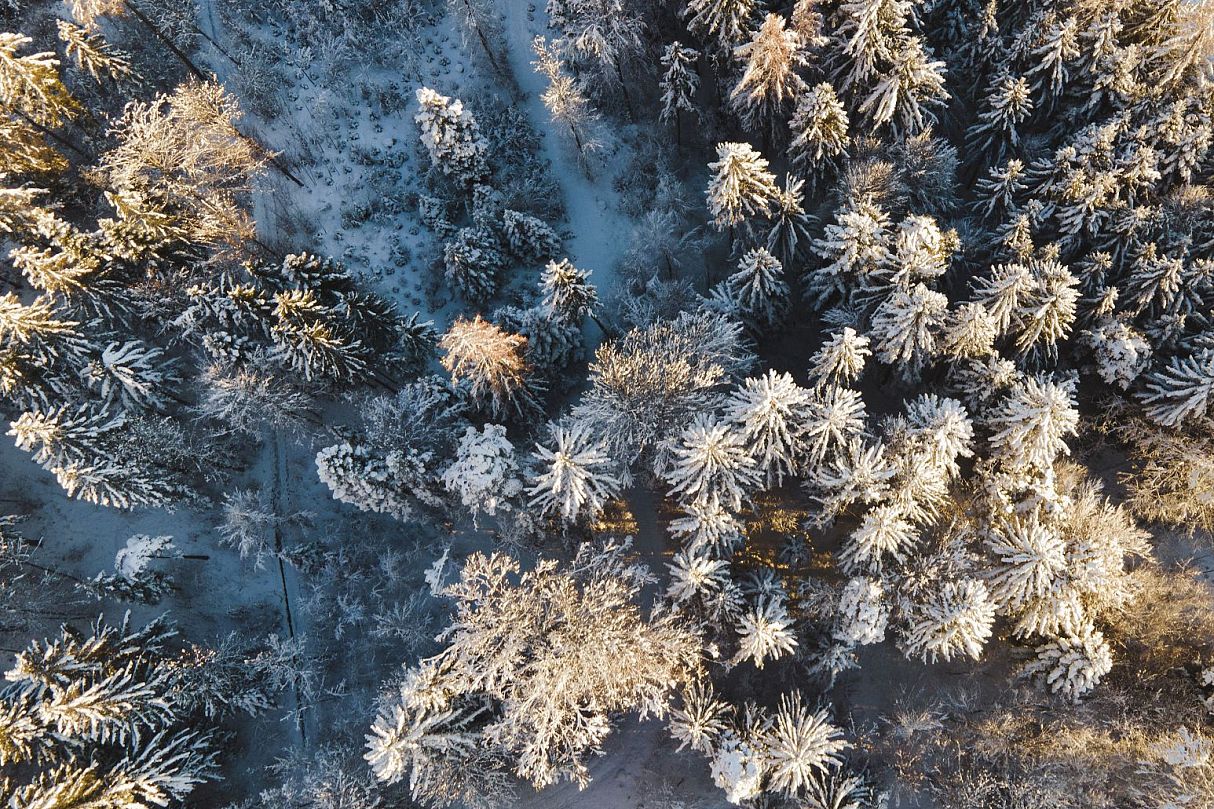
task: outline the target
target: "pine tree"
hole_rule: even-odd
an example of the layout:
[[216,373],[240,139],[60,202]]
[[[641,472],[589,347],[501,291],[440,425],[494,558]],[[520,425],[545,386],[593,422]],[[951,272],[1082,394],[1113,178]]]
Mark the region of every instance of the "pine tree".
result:
[[1214,400],[1214,351],[1205,350],[1191,356],[1171,358],[1168,365],[1152,372],[1146,376],[1142,392],[1138,394],[1139,400],[1143,402],[1148,416],[1154,421],[1162,425],[1172,427],[1179,425],[1191,418],[1204,415]]
[[315,458],[319,479],[326,485],[337,500],[354,505],[361,510],[388,514],[400,520],[409,519],[414,510],[407,491],[400,485],[409,479],[400,475],[403,458],[394,463],[373,454],[370,448],[360,443],[346,441],[321,449]]
[[812,248],[814,253],[822,259],[822,266],[814,270],[808,280],[806,294],[820,310],[831,299],[845,297],[868,276],[877,272],[888,264],[891,258],[891,238],[888,215],[877,205],[867,200],[845,206],[836,213],[836,222],[826,226],[822,237],[814,241]]
[[750,659],[758,669],[762,669],[766,661],[775,660],[792,653],[798,644],[795,634],[792,630],[792,623],[782,599],[771,597],[759,598],[758,603],[742,615],[737,628],[740,647],[732,662],[736,664]]
[[848,113],[831,85],[823,81],[800,94],[794,113],[789,122],[792,139],[789,149],[794,165],[818,178],[837,166],[839,160],[846,158],[850,142]]
[[852,646],[876,644],[884,641],[890,614],[890,608],[884,587],[878,579],[863,577],[849,579],[840,593],[832,635],[835,639]]
[[894,55],[888,73],[883,75],[857,109],[866,116],[875,127],[889,124],[897,134],[914,134],[922,131],[936,120],[931,108],[943,105],[948,99],[944,76],[945,63],[932,59],[933,55],[918,38],[910,38]]
[[487,302],[497,290],[497,276],[506,264],[506,258],[501,251],[497,238],[486,228],[475,226],[460,229],[444,247],[443,254],[446,278],[468,302],[479,305]]
[[771,728],[764,734],[767,762],[767,789],[780,792],[787,798],[794,799],[810,784],[815,774],[823,774],[842,764],[841,752],[849,746],[843,739],[843,732],[831,722],[829,714],[823,709],[812,711],[804,705],[799,692],[782,695]]
[[651,462],[659,441],[675,434],[698,415],[711,411],[719,401],[718,387],[746,371],[753,358],[743,344],[741,323],[704,311],[681,314],[672,321],[660,321],[643,329],[636,329],[597,348],[591,368],[591,388],[573,409],[574,418],[585,420],[610,449],[610,454],[627,468],[643,458]]
[[[564,33],[561,44],[583,62],[589,62],[601,73],[613,71],[630,116],[634,115],[624,68],[626,62],[639,56],[644,50],[643,37],[646,27],[645,18],[622,0],[579,0],[564,4],[550,3],[549,25]],[[558,7],[560,13],[552,14]]]
[[541,98],[553,122],[565,125],[573,138],[580,157],[584,160],[589,152],[599,146],[590,136],[589,128],[596,118],[580,83],[567,73],[564,63],[559,56],[543,37],[537,36],[532,45],[538,59],[533,64],[548,80],[548,85]]
[[718,698],[709,680],[695,680],[681,695],[683,707],[672,709],[669,722],[670,732],[673,738],[680,743],[678,750],[686,748],[707,755],[711,753],[726,730],[726,722],[730,713],[730,706]]
[[846,571],[853,574],[862,572],[879,573],[889,559],[902,561],[906,558],[907,552],[918,540],[918,535],[914,527],[896,506],[882,505],[869,510],[862,519],[861,523],[850,536],[840,559]]
[[541,444],[536,446],[534,457],[541,469],[531,477],[530,506],[539,508],[544,514],[557,514],[568,524],[584,518],[595,520],[606,502],[619,494],[621,487],[621,480],[614,472],[614,463],[606,453],[602,444],[594,441],[586,424],[575,421],[568,425],[550,424],[552,450]]
[[1032,67],[1028,74],[1035,77],[1033,81],[1034,89],[1039,96],[1057,97],[1062,91],[1069,78],[1069,64],[1081,55],[1078,33],[1078,19],[1073,16],[1068,16],[1060,20],[1056,18],[1045,32],[1041,41],[1032,52]]
[[1015,77],[1005,75],[997,77],[984,102],[984,108],[978,117],[978,122],[967,131],[967,140],[971,150],[983,153],[988,163],[993,164],[1002,161],[1009,149],[1018,149],[1020,145],[1020,135],[1018,129],[1033,111],[1033,99],[1028,81],[1023,76]]
[[865,403],[857,391],[836,387],[830,387],[823,390],[816,390],[810,402],[809,413],[799,437],[810,464],[817,465],[849,445],[865,431]]
[[1096,371],[1107,384],[1116,385],[1126,391],[1151,363],[1151,344],[1147,343],[1146,336],[1116,318],[1106,317],[1085,333],[1084,338],[1090,346],[1096,361]]
[[59,60],[49,51],[20,56],[19,51],[33,41],[30,37],[15,33],[0,33],[0,106],[40,127],[55,127],[77,117],[81,110],[80,104],[71,95],[60,79],[58,71]]
[[711,496],[702,502],[683,505],[682,510],[683,516],[670,521],[669,530],[674,537],[682,542],[686,550],[691,553],[708,553],[724,555],[735,545],[742,541],[742,525],[732,513],[721,505],[719,498]]
[[713,175],[708,185],[706,197],[713,225],[719,230],[734,227],[754,215],[766,215],[780,193],[773,176],[768,170],[768,162],[748,144],[733,142],[717,144],[717,161],[708,165]]
[[725,408],[725,418],[742,429],[744,440],[766,478],[767,486],[782,485],[785,475],[794,476],[798,473],[800,450],[799,443],[803,424],[810,415],[811,395],[809,391],[798,386],[790,375],[769,370],[763,377],[744,379],[743,386],[732,395]]
[[869,338],[858,334],[852,327],[846,327],[841,331],[834,333],[810,358],[808,372],[815,389],[823,389],[835,386],[847,386],[857,381],[863,372],[866,360],[871,354]]
[[469,393],[477,406],[486,407],[495,415],[510,413],[525,414],[535,407],[534,382],[528,378],[529,370],[523,356],[526,340],[518,335],[512,335],[478,316],[471,320],[457,319],[439,341],[439,345],[446,352],[440,361],[456,384],[466,380],[470,386]]
[[942,584],[938,590],[929,591],[926,602],[913,605],[901,642],[908,656],[918,657],[925,662],[935,662],[938,658],[947,661],[962,655],[977,660],[991,635],[995,616],[995,607],[989,597],[986,587],[981,581],[965,580],[957,582],[949,581]]
[[670,493],[685,504],[701,504],[714,500],[735,511],[750,499],[751,491],[758,486],[758,474],[754,460],[743,443],[743,437],[728,423],[714,421],[712,417],[700,413],[682,433],[670,449],[671,461],[665,476],[671,487]]
[[135,339],[122,343],[112,342],[103,349],[99,356],[89,361],[81,373],[88,385],[97,392],[106,410],[111,412],[119,408],[129,410],[162,410],[166,407],[169,395],[166,389],[176,378],[172,362],[160,349],[148,346]]
[[988,419],[993,431],[990,442],[996,457],[1013,469],[1033,468],[1042,470],[1049,469],[1059,454],[1070,454],[1065,441],[1066,436],[1076,434],[1079,416],[1075,407],[1073,391],[1067,386],[1033,377],[1026,377],[1016,386]]
[[1067,569],[1067,561],[1064,540],[1036,519],[1012,518],[995,523],[986,542],[986,548],[993,558],[987,582],[992,600],[1004,610],[1014,612],[1058,589]]
[[1112,654],[1108,643],[1100,631],[1088,625],[1075,635],[1058,637],[1035,649],[1037,657],[1024,667],[1022,675],[1039,681],[1052,692],[1057,693],[1073,701],[1092,690],[1112,668]]
[[936,354],[938,337],[946,319],[948,300],[943,294],[929,290],[924,284],[919,283],[909,289],[896,289],[878,308],[873,316],[869,335],[873,342],[875,356],[884,363],[896,366],[903,378],[915,379],[927,363]]
[[758,10],[758,3],[754,0],[689,0],[684,13],[689,30],[703,42],[712,44],[719,52],[729,53],[744,40],[751,27],[751,21]]
[[427,149],[433,164],[445,173],[469,185],[484,178],[489,172],[486,156],[487,147],[474,117],[465,110],[462,101],[443,96],[426,86],[415,91],[419,109],[414,118],[419,130],[420,139]]
[[180,806],[197,785],[219,777],[214,737],[178,697],[181,674],[167,644],[176,631],[161,619],[134,631],[128,625],[129,614],[118,627],[98,620],[87,634],[65,625],[59,638],[33,643],[15,656],[14,666],[5,675],[10,684],[0,692],[0,715],[7,718],[0,755],[9,779],[2,788],[13,807],[118,806],[146,809]]
[[74,58],[78,66],[90,75],[94,80],[101,81],[103,75],[115,83],[133,80],[135,76],[132,64],[128,56],[110,45],[98,34],[87,30],[64,20],[56,20],[59,37],[64,43],[66,53]]
[[662,93],[662,108],[659,114],[659,120],[666,122],[674,121],[676,128],[676,142],[681,145],[681,112],[688,112],[698,116],[696,97],[699,85],[699,76],[695,66],[700,54],[696,50],[684,46],[677,40],[667,45],[661,57],[663,72],[659,87]]
[[996,322],[982,303],[971,302],[962,304],[949,312],[940,340],[941,351],[949,357],[960,359],[979,359],[991,356],[995,353],[994,344],[998,336]]
[[786,29],[784,18],[777,14],[768,14],[749,42],[734,48],[733,54],[744,66],[742,75],[730,94],[730,104],[752,131],[758,130],[765,121],[773,125],[786,117],[788,108],[806,85],[796,71],[807,64],[805,53],[805,41],[795,29]]
[[738,269],[726,281],[726,288],[731,299],[736,303],[744,320],[759,332],[772,327],[784,317],[789,305],[789,289],[784,280],[784,270],[781,262],[764,248],[759,247],[744,254],[738,264]]
[[1068,269],[1054,260],[1029,264],[1034,276],[1034,285],[1020,301],[1015,314],[1016,326],[1016,347],[1022,355],[1041,353],[1048,358],[1057,357],[1057,343],[1068,336],[1075,321],[1077,305],[1080,295],[1078,288],[1079,281]]

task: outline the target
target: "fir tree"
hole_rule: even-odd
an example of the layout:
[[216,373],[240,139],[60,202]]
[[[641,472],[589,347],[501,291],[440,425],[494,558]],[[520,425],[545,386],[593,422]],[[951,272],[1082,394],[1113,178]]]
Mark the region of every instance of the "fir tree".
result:
[[674,41],[667,45],[661,57],[663,71],[660,83],[662,109],[659,114],[659,119],[664,122],[674,121],[676,129],[676,142],[682,144],[682,133],[681,113],[686,112],[698,115],[696,99],[699,83],[699,76],[695,66],[699,55],[697,51]]
[[719,230],[735,227],[755,215],[766,215],[779,193],[774,176],[768,170],[768,162],[746,143],[720,143],[717,147],[717,161],[708,165],[713,175],[709,183],[706,197],[713,225]]
[[472,115],[465,110],[461,101],[441,95],[430,88],[423,87],[415,91],[419,109],[414,118],[422,142],[426,148],[434,165],[444,173],[468,184],[481,180],[489,173],[486,158],[487,146]]
[[594,442],[586,425],[578,421],[568,425],[550,424],[552,450],[542,444],[536,446],[534,456],[541,469],[531,478],[530,504],[546,514],[557,514],[568,524],[584,518],[595,519],[607,501],[620,493],[621,481],[614,471],[614,464],[601,444]]
[[805,421],[809,418],[812,399],[810,391],[798,386],[790,375],[769,370],[764,376],[746,379],[726,404],[725,418],[742,429],[744,440],[766,478],[767,486],[782,485],[784,476],[795,476],[799,470],[800,437]]
[[765,120],[773,125],[787,115],[787,109],[806,85],[796,71],[808,63],[804,54],[805,42],[796,29],[786,29],[784,18],[776,14],[768,14],[749,42],[734,48],[734,55],[744,66],[742,75],[730,94],[730,102],[752,131],[759,129]]
[[784,271],[780,261],[763,247],[748,251],[740,260],[737,271],[727,278],[726,287],[731,299],[735,302],[743,318],[758,331],[773,327],[783,318],[789,306],[789,289],[784,280]]

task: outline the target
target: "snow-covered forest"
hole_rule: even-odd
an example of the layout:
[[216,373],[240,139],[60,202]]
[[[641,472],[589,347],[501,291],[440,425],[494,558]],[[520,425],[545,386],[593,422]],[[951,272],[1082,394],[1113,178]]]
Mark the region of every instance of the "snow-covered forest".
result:
[[163,0],[0,0],[0,683],[0,807],[7,809],[624,809],[1214,809],[1214,0]]

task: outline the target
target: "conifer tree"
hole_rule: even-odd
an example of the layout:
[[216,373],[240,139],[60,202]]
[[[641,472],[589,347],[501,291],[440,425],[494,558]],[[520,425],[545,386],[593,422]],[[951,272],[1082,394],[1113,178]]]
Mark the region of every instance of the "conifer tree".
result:
[[748,144],[731,142],[717,145],[717,161],[708,165],[713,175],[708,185],[706,197],[713,225],[719,230],[735,227],[755,215],[765,215],[780,193],[773,176],[768,169],[768,162]]
[[797,385],[790,375],[769,370],[764,376],[746,379],[726,404],[725,417],[742,430],[744,441],[757,461],[760,471],[765,475],[768,486],[781,485],[784,477],[796,475],[799,469],[800,435],[810,414],[811,396],[809,391]]
[[784,280],[784,271],[780,261],[764,248],[760,247],[746,253],[739,261],[738,268],[726,281],[726,287],[731,299],[735,302],[744,320],[758,331],[773,327],[784,317],[789,305],[789,289]]
[[792,267],[802,251],[802,245],[809,242],[810,229],[813,218],[804,210],[804,181],[789,174],[785,176],[784,185],[777,196],[770,217],[770,224],[767,236],[767,250],[777,256],[785,267]]
[[777,14],[768,14],[749,42],[734,48],[734,56],[744,66],[742,75],[730,94],[730,102],[752,131],[756,131],[766,122],[773,126],[786,118],[788,109],[806,85],[796,71],[807,64],[804,40],[796,30],[785,28],[785,19]]
[[179,695],[188,680],[188,667],[175,665],[168,643],[176,631],[161,619],[137,629],[128,626],[129,614],[120,625],[109,625],[99,619],[88,633],[65,626],[59,638],[34,642],[15,656],[14,666],[5,675],[10,684],[0,692],[0,715],[5,716],[5,732],[0,734],[0,762],[9,778],[0,787],[0,796],[14,807],[118,806],[146,809],[180,806],[197,785],[218,778],[217,753],[212,732],[203,729]]
[[661,57],[663,71],[660,83],[660,89],[662,93],[662,108],[659,114],[659,119],[664,122],[674,121],[676,129],[676,143],[682,144],[682,120],[681,113],[687,112],[698,116],[698,107],[695,101],[700,79],[695,65],[700,54],[694,49],[684,46],[675,40],[667,45]]
[[1164,426],[1176,426],[1191,418],[1205,414],[1214,400],[1214,351],[1206,350],[1191,356],[1171,358],[1168,365],[1152,372],[1146,377],[1143,390],[1138,397],[1145,404],[1147,413],[1152,420]]
[[589,282],[589,271],[578,269],[567,258],[559,261],[550,261],[543,271],[541,278],[541,290],[543,294],[543,306],[549,316],[562,318],[571,323],[579,323],[587,316],[593,316],[598,304],[597,290]]
[[883,362],[896,366],[905,378],[915,378],[936,352],[939,333],[945,322],[948,300],[943,294],[930,290],[920,282],[908,290],[897,289],[878,308],[874,314],[869,335],[873,342],[875,355]]
[[475,226],[462,228],[443,247],[443,260],[447,279],[468,302],[479,305],[487,302],[497,290],[497,275],[505,267],[506,259],[494,234],[486,228]]
[[439,341],[440,347],[446,352],[440,361],[455,383],[468,382],[470,396],[478,406],[487,407],[491,414],[526,414],[536,406],[533,388],[536,383],[528,378],[529,370],[523,356],[525,338],[510,334],[478,316],[471,320],[457,319]]
[[488,174],[486,155],[487,147],[474,117],[465,110],[461,101],[444,96],[427,87],[422,87],[415,92],[419,108],[414,120],[418,127],[421,140],[427,150],[434,165],[444,173],[469,184],[479,181]]
[[700,413],[682,433],[670,449],[671,460],[665,476],[671,487],[669,492],[685,504],[700,504],[714,500],[735,511],[750,499],[751,491],[759,483],[755,460],[748,452],[739,433],[728,423],[715,421],[709,416]]
[[842,331],[836,332],[811,356],[808,371],[816,389],[828,388],[838,385],[847,386],[857,381],[863,372],[866,360],[871,354],[869,338],[858,334],[852,327],[845,327]]
[[789,127],[792,137],[789,149],[794,165],[816,178],[836,167],[839,160],[846,157],[850,140],[848,115],[833,86],[824,82],[807,89],[799,96]]
[[751,27],[751,22],[758,10],[758,3],[754,0],[689,0],[684,12],[688,27],[701,41],[711,45],[720,53],[727,54],[743,42]]
[[529,492],[531,496],[530,504],[548,514],[556,513],[568,524],[583,518],[596,519],[606,501],[620,493],[621,481],[614,471],[614,464],[601,445],[592,439],[587,425],[575,421],[568,425],[550,424],[552,450],[540,443],[533,454],[540,466],[540,471],[532,477]]
[[50,51],[23,55],[18,52],[33,42],[30,37],[15,33],[0,33],[0,108],[39,127],[55,127],[78,116],[81,106],[62,83],[58,71],[59,60]]

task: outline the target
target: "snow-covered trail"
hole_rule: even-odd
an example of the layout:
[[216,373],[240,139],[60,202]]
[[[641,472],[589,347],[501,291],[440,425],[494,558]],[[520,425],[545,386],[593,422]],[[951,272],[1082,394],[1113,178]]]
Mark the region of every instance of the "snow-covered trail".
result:
[[591,282],[597,286],[601,298],[608,298],[618,291],[614,265],[627,247],[632,230],[631,221],[617,209],[618,195],[612,186],[612,173],[602,168],[595,177],[589,179],[579,163],[576,148],[568,136],[554,128],[541,98],[546,86],[546,79],[534,69],[532,42],[536,35],[550,35],[543,3],[520,0],[501,0],[500,7],[504,17],[509,63],[523,97],[519,103],[535,130],[541,134],[544,153],[551,164],[551,170],[564,195],[572,238],[565,243],[568,256],[579,268],[591,271]]

